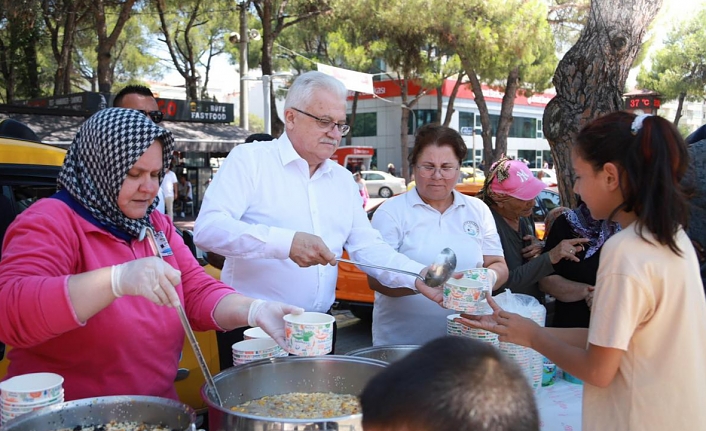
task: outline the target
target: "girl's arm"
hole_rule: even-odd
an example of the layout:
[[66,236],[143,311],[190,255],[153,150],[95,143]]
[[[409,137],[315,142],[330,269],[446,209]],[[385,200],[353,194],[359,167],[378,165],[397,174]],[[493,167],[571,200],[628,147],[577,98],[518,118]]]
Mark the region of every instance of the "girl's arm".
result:
[[588,349],[567,343],[566,334],[557,334],[549,329],[563,329],[561,328],[544,328],[538,327],[531,343],[530,347],[548,358],[565,371],[589,384],[599,387],[607,387],[613,380],[619,368],[624,351],[618,349],[601,347],[589,343]]

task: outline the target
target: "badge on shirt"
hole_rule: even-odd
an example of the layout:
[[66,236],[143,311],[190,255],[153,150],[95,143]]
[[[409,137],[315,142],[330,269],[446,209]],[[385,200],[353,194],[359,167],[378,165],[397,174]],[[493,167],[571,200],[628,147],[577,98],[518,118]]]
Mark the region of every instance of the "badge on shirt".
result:
[[477,223],[473,221],[466,221],[463,225],[463,229],[465,233],[474,238],[478,237],[480,233],[480,231],[479,227]]
[[164,232],[160,231],[155,234],[155,239],[160,251],[162,256],[164,257],[168,256],[172,256],[173,254],[172,250],[165,236]]

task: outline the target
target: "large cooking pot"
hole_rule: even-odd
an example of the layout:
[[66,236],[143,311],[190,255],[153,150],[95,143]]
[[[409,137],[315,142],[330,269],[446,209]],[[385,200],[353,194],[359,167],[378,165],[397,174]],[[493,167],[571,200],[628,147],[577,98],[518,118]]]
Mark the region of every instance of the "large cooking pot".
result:
[[389,364],[403,358],[410,353],[420,347],[419,345],[384,345],[382,346],[375,346],[363,348],[351,351],[344,355],[348,356],[362,357],[379,360]]
[[385,368],[387,363],[371,359],[346,356],[327,355],[315,357],[285,357],[265,359],[234,367],[214,376],[215,385],[223,402],[223,407],[219,406],[208,394],[206,384],[201,388],[201,395],[208,406],[209,424],[209,431],[272,431],[297,430],[323,430],[362,431],[361,414],[339,417],[316,419],[285,419],[255,416],[230,410],[231,407],[265,396],[283,394],[294,392],[327,392],[359,395],[370,378]]
[[113,420],[144,423],[150,425],[164,425],[174,430],[185,431],[194,431],[196,416],[194,410],[189,406],[173,400],[164,398],[144,396],[110,396],[104,397],[82,399],[53,405],[18,417],[9,421],[1,427],[0,431],[53,431],[67,428],[72,429],[78,426],[100,425],[105,424]]

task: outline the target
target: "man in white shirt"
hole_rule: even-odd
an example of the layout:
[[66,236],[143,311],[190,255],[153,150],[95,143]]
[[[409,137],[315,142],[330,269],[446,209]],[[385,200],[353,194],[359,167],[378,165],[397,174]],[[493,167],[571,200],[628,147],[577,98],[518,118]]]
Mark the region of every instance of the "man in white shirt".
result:
[[[273,141],[252,143],[235,147],[222,165],[205,194],[194,231],[196,244],[202,249],[217,253],[227,257],[220,279],[242,293],[256,298],[277,300],[299,306],[308,311],[328,312],[334,301],[337,276],[336,258],[346,249],[352,260],[420,273],[424,266],[395,251],[383,241],[378,231],[372,228],[364,210],[358,188],[349,171],[330,159],[342,137],[350,130],[346,123],[346,103],[347,91],[341,82],[320,72],[309,72],[298,77],[289,90],[285,105],[285,134]],[[414,287],[436,300],[441,298],[441,290],[430,288],[414,277],[394,272],[365,270],[385,285],[397,287]]]
[[163,180],[160,187],[164,195],[166,213],[172,221],[174,218],[174,209],[173,211],[175,197],[178,195],[177,188],[178,181],[175,173],[171,170],[172,166],[171,165],[167,167]]

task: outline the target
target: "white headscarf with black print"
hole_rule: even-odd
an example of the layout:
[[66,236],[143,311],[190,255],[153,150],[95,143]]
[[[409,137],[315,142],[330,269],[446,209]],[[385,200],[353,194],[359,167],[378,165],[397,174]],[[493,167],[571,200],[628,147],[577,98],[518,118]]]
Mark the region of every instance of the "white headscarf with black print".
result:
[[157,205],[156,200],[150,205],[143,219],[130,219],[120,209],[117,202],[122,185],[130,169],[158,137],[162,141],[163,167],[158,179],[161,183],[173,149],[174,141],[171,132],[153,123],[151,119],[135,109],[109,108],[98,112],[85,121],[79,129],[67,153],[58,178],[59,188],[64,189],[99,221],[109,227],[116,228],[138,237],[143,226],[150,227],[149,215]]

